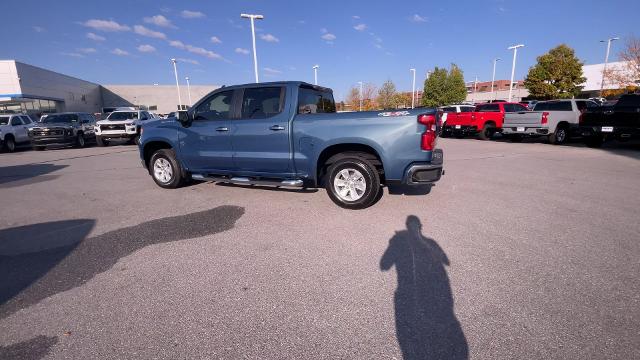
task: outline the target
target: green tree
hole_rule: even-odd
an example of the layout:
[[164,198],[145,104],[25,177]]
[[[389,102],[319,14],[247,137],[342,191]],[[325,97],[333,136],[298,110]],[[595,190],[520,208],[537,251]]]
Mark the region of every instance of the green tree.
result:
[[396,88],[394,84],[391,80],[387,80],[381,87],[378,92],[377,102],[380,107],[384,109],[391,109],[396,107]]
[[447,69],[436,67],[428,76],[424,83],[424,88],[422,100],[423,105],[430,107],[434,107],[441,106],[445,104],[447,76]]
[[467,90],[465,85],[464,76],[462,71],[456,64],[452,64],[448,74],[446,84],[446,94],[445,98],[446,102],[445,104],[452,104],[459,103],[463,102],[466,98],[467,94]]
[[543,100],[561,98],[571,98],[578,95],[583,87],[579,86],[587,80],[582,75],[582,69],[583,63],[576,57],[573,49],[562,43],[547,53],[538,57],[536,65],[530,68],[524,84],[530,93],[530,97]]
[[449,71],[443,68],[436,67],[425,81],[422,102],[424,106],[434,107],[463,102],[467,94],[462,70],[455,64],[451,64],[451,67]]

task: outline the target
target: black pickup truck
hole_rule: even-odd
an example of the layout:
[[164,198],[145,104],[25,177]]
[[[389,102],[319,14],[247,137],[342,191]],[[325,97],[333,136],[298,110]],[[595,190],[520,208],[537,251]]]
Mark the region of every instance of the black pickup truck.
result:
[[607,140],[617,140],[624,141],[640,138],[640,94],[630,94],[621,96],[616,104],[609,106],[605,106],[588,109],[580,116],[579,123],[579,131],[583,137],[586,144],[591,147],[599,147]]

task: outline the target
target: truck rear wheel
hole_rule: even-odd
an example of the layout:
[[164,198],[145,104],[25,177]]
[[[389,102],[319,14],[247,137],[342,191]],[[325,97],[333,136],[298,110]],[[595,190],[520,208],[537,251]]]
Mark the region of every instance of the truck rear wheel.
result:
[[489,123],[486,123],[478,134],[478,138],[482,140],[488,140],[492,138],[496,131],[496,129],[494,125]]
[[551,144],[558,145],[562,145],[566,143],[568,138],[568,132],[566,127],[562,126],[558,126],[555,131],[555,132],[550,135],[549,136],[549,141]]
[[171,149],[160,149],[153,154],[149,162],[149,171],[156,184],[164,188],[179,188],[184,182],[184,178],[181,167],[176,157],[175,152]]
[[339,206],[348,209],[364,209],[374,204],[379,198],[379,194],[382,190],[380,186],[380,178],[376,168],[367,160],[350,154],[343,158],[340,158],[330,165],[327,172],[325,180],[325,188],[331,200]]

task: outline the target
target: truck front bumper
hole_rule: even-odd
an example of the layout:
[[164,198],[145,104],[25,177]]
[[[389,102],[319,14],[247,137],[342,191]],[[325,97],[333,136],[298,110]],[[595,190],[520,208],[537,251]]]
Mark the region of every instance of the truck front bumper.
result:
[[49,145],[56,146],[65,146],[72,145],[76,143],[76,137],[72,135],[65,135],[63,136],[42,136],[44,137],[32,136],[30,138],[31,144],[34,146],[45,146]]
[[435,183],[444,175],[443,162],[443,153],[441,149],[434,149],[431,162],[418,162],[410,164],[405,171],[402,183],[408,185],[421,185]]

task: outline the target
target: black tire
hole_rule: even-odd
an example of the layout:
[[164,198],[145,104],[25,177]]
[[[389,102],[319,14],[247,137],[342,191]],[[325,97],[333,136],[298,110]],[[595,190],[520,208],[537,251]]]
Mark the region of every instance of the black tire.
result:
[[[334,162],[330,165],[324,179],[324,184],[329,197],[335,203],[341,207],[354,210],[367,208],[379,200],[379,194],[382,190],[380,184],[380,177],[378,172],[369,160],[354,154],[345,154],[344,157],[338,156]],[[346,194],[340,194],[336,188],[340,186],[335,184],[335,179],[344,178],[345,172],[354,177],[352,182],[344,186],[348,188]],[[359,193],[355,185],[364,183],[365,187],[363,192]],[[346,200],[347,194],[351,197],[357,198],[354,200]]]
[[84,148],[86,145],[86,139],[85,139],[83,134],[82,133],[78,133],[76,137],[76,141],[75,146],[78,148]]
[[97,146],[102,147],[108,146],[109,144],[107,140],[105,140],[100,136],[96,136],[96,142]]
[[552,144],[557,145],[561,145],[566,144],[567,141],[569,137],[568,128],[564,126],[558,126],[555,132],[549,135],[549,142]]
[[36,151],[41,151],[45,149],[45,146],[32,146],[33,150]]
[[600,136],[593,136],[585,139],[585,142],[586,146],[593,148],[599,148],[603,145],[604,139]]
[[492,138],[496,131],[495,125],[494,125],[490,123],[486,123],[478,134],[478,138],[482,140],[488,140]]
[[[171,149],[159,149],[152,155],[148,165],[149,172],[156,184],[161,187],[171,189],[181,187],[185,182],[185,176],[173,150]],[[156,171],[158,167],[164,167],[164,171],[160,172]],[[167,176],[163,178],[164,174]]]
[[15,151],[16,147],[15,139],[10,135],[6,135],[4,140],[3,147],[2,151],[3,150],[7,152],[11,153]]

